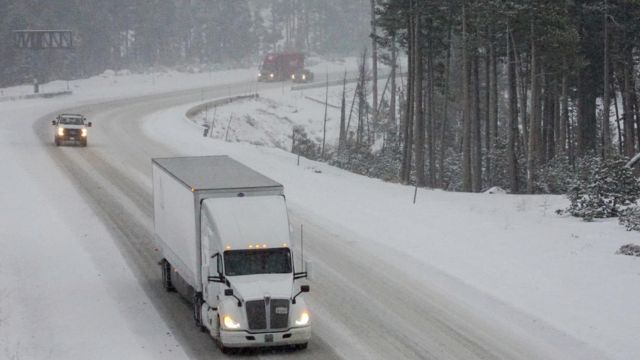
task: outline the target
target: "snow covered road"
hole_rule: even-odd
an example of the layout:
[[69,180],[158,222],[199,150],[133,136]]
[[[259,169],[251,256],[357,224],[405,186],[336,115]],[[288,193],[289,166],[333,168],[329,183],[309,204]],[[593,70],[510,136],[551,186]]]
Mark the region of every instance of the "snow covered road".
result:
[[[294,226],[305,223],[305,254],[315,261],[317,275],[308,301],[314,312],[314,336],[307,352],[252,352],[248,355],[269,358],[275,357],[367,359],[371,358],[454,359],[494,359],[603,358],[602,354],[564,334],[497,301],[436,270],[407,258],[392,248],[364,241],[340,226],[315,215],[315,211],[293,201],[291,209]],[[191,358],[223,357],[211,339],[197,330],[193,324],[189,305],[176,295],[163,293],[159,279],[158,257],[152,243],[152,217],[150,163],[152,157],[212,152],[211,148],[197,146],[202,138],[194,138],[192,146],[183,148],[167,136],[166,143],[148,137],[144,127],[157,126],[171,134],[171,119],[180,123],[184,105],[201,100],[201,91],[194,90],[123,100],[73,109],[87,114],[95,124],[87,148],[55,148],[51,140],[50,115],[40,119],[32,125],[40,140],[40,144],[76,187],[114,240],[117,248],[155,309],[166,323],[185,355]],[[280,151],[234,144],[218,144],[214,152],[226,152],[255,161],[288,161]],[[86,244],[85,249],[93,255],[97,266],[108,272],[111,260],[100,256],[101,247]],[[212,98],[246,90],[246,83],[235,87],[211,88],[207,95]],[[473,299],[474,306],[460,299]],[[123,288],[111,288],[120,293]],[[480,308],[489,313],[477,313]]]

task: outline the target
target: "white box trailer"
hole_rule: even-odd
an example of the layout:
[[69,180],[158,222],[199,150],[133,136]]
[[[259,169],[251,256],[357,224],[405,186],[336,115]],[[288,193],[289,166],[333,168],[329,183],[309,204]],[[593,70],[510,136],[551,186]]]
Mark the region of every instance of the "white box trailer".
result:
[[177,290],[193,302],[195,324],[215,338],[222,348],[291,345],[305,348],[311,336],[309,313],[301,293],[310,291],[308,285],[295,286],[299,279],[307,278],[307,272],[295,272],[289,222],[282,185],[227,156],[203,156],[197,157],[158,158],[152,160],[155,240],[164,257],[161,262],[163,286],[169,291]]

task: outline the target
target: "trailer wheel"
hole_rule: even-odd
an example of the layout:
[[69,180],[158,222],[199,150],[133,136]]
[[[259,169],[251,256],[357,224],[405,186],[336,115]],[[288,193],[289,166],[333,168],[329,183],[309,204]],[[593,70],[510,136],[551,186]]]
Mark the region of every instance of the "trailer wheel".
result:
[[176,290],[172,283],[171,276],[171,264],[165,259],[164,258],[161,262],[162,274],[162,278],[163,286],[167,292],[175,292]]

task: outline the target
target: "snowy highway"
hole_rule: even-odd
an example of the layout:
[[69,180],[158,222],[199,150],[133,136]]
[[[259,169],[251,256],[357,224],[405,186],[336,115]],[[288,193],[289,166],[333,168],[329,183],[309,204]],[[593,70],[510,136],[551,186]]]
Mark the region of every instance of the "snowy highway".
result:
[[[313,314],[313,337],[306,351],[249,351],[241,354],[260,358],[359,359],[496,359],[601,358],[602,354],[549,327],[528,327],[538,321],[460,282],[403,256],[392,247],[367,243],[339,225],[317,218],[312,210],[294,201],[289,207],[294,228],[305,226],[305,256],[314,261],[315,278],[310,282],[312,290],[307,299]],[[173,92],[94,104],[63,110],[81,112],[94,122],[87,148],[54,147],[50,119],[63,108],[39,119],[32,126],[43,148],[83,197],[97,219],[105,225],[127,265],[180,346],[174,355],[183,352],[189,359],[225,358],[208,335],[200,332],[193,323],[190,305],[174,293],[165,293],[160,283],[159,257],[153,245],[153,212],[150,175],[151,157],[194,155],[193,151],[181,151],[148,136],[143,127],[153,125],[148,116],[199,101],[203,95],[212,98],[244,93],[249,84],[239,83],[235,85]],[[109,278],[111,260],[99,255],[105,243],[86,244],[98,267]],[[106,286],[111,292],[126,291],[126,286],[116,283]],[[482,305],[499,313],[479,314],[476,309]],[[281,84],[270,84],[262,88],[278,88]]]

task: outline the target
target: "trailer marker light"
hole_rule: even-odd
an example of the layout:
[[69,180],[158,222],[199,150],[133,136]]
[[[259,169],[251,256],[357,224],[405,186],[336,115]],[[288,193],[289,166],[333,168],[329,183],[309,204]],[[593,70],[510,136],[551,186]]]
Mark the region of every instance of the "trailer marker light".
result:
[[250,244],[249,247],[249,249],[253,249],[253,245]]
[[229,246],[228,244],[225,248],[225,250],[230,250],[231,248],[230,244]]
[[288,247],[287,243],[283,243],[282,246],[284,247]]

